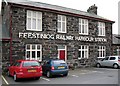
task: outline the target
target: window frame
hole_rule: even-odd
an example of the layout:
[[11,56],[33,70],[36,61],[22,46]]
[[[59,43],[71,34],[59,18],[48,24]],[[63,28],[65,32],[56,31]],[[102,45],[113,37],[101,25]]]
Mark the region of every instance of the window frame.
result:
[[[37,60],[42,61],[42,45],[38,44],[31,44],[26,44],[26,51],[25,55],[26,53],[25,58],[27,60]],[[33,50],[35,53],[35,58],[33,58],[32,54]],[[28,59],[27,52],[30,52],[30,57]],[[40,57],[36,57],[38,56],[38,50],[40,53]],[[29,45],[30,47],[30,49],[27,49],[27,46]],[[34,45],[35,47],[35,49],[31,49],[34,48],[32,46]],[[38,49],[38,47],[39,45],[40,49]]]
[[[88,35],[89,33],[88,24],[88,20],[86,19],[79,18],[79,34],[82,35]],[[84,28],[83,29],[83,27],[84,27]]]
[[98,22],[98,36],[106,36],[105,25],[105,23],[103,22]]
[[[66,20],[66,16],[64,15],[58,15],[57,23],[57,32],[60,33],[67,33]],[[66,25],[64,26],[65,28],[63,31],[63,23]],[[61,28],[58,27],[59,25],[58,24],[60,23]],[[65,17],[65,20],[63,22],[63,17]],[[60,16],[60,21],[59,19]]]
[[106,55],[106,46],[98,46],[98,57],[105,57]]
[[[26,30],[35,31],[42,31],[42,12],[35,11],[27,10],[27,14],[26,23]],[[35,19],[36,20],[35,25],[36,26],[33,30],[33,19]],[[40,28],[38,28],[38,20],[40,20]],[[31,24],[29,29],[28,26],[29,28],[28,19],[30,19],[30,24]],[[35,12],[36,14],[35,13],[36,16],[35,18],[33,15]],[[30,13],[31,16],[30,17],[28,13]],[[39,15],[40,15],[40,16],[39,17]]]
[[[80,45],[78,50],[78,54],[79,56],[79,52],[81,57],[78,57],[78,59],[87,58],[88,60],[89,56],[89,46],[87,45]],[[84,51],[84,56],[83,55],[82,51],[83,53]],[[85,55],[86,54],[87,52],[87,55]]]

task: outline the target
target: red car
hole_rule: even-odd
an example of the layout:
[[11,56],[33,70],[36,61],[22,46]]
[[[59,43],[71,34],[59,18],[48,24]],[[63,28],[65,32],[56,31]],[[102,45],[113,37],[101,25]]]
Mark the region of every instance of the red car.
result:
[[17,60],[13,65],[8,68],[8,74],[9,76],[13,76],[14,80],[15,81],[16,81],[20,78],[32,78],[39,79],[42,75],[42,68],[39,63],[38,61],[28,60]]

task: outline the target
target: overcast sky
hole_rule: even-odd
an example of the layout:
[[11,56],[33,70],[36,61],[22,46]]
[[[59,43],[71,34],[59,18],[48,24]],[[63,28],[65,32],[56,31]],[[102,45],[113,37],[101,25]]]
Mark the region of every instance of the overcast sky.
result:
[[75,9],[83,11],[87,11],[87,10],[91,5],[96,4],[96,5],[98,8],[98,15],[106,18],[110,20],[115,21],[115,23],[113,25],[113,34],[118,34],[118,3],[120,0],[31,0],[34,1],[41,2],[50,4],[57,5],[61,6]]

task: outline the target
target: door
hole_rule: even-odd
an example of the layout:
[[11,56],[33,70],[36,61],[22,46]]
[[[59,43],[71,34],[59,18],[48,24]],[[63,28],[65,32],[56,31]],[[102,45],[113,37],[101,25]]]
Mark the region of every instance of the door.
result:
[[66,61],[67,57],[66,59],[66,46],[62,45],[58,45],[58,58],[62,60]]
[[59,57],[61,60],[65,60],[65,50],[60,50],[59,53]]
[[109,59],[108,61],[109,57],[107,57],[101,61],[101,65],[104,66],[108,66]]
[[113,65],[116,61],[116,57],[111,57],[110,56],[109,61],[107,65],[108,66],[112,67]]

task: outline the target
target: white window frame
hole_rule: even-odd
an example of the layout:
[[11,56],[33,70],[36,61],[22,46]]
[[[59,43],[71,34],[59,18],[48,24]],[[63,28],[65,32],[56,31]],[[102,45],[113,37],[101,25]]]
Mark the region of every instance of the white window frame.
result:
[[[66,25],[66,16],[62,15],[58,15],[58,20],[57,28],[57,32],[62,33],[67,33]],[[61,28],[58,27],[59,25],[58,24],[60,23]],[[65,26],[64,27],[66,28],[62,28],[63,26],[63,22]],[[63,17],[65,17],[65,20],[64,18],[65,21],[63,21]],[[60,21],[59,19],[60,16]]]
[[98,46],[98,57],[105,57],[106,55],[106,46]]
[[[79,34],[84,35],[88,35],[88,20],[87,19],[83,19],[79,18]],[[83,29],[83,27],[84,27],[84,28]]]
[[[80,55],[81,54],[81,57],[78,57],[78,59],[87,58],[88,60],[89,56],[89,46],[85,45],[83,45],[79,46],[79,49],[77,50],[81,51]],[[82,53],[83,52],[84,52],[84,56]]]
[[105,29],[105,23],[101,22],[98,22],[98,36],[105,36],[105,32],[106,34]]
[[[37,60],[42,61],[42,45],[38,44],[31,44],[26,44],[26,52],[25,59],[28,60]],[[32,51],[35,51],[35,58],[32,58]],[[40,51],[40,57],[38,59],[37,55],[37,51]],[[31,57],[27,58],[27,54],[28,50],[30,52],[30,56]],[[30,47],[30,49],[27,49],[27,46],[29,45]],[[35,47],[35,49],[32,49],[32,46],[34,45]],[[41,49],[37,49],[38,45],[40,48]]]
[[[26,30],[31,30],[31,31],[42,31],[42,12],[38,12],[38,11],[30,11],[30,10],[27,10],[27,23],[26,23]],[[35,22],[35,28],[33,28],[33,18],[36,22]],[[30,19],[29,23],[30,22],[31,26],[29,26],[29,24],[28,24],[28,19]],[[41,24],[38,26],[38,23]],[[32,15],[35,14],[35,16]],[[38,21],[40,21],[40,23]],[[41,26],[39,27],[39,26]],[[29,28],[30,27],[30,28]]]

